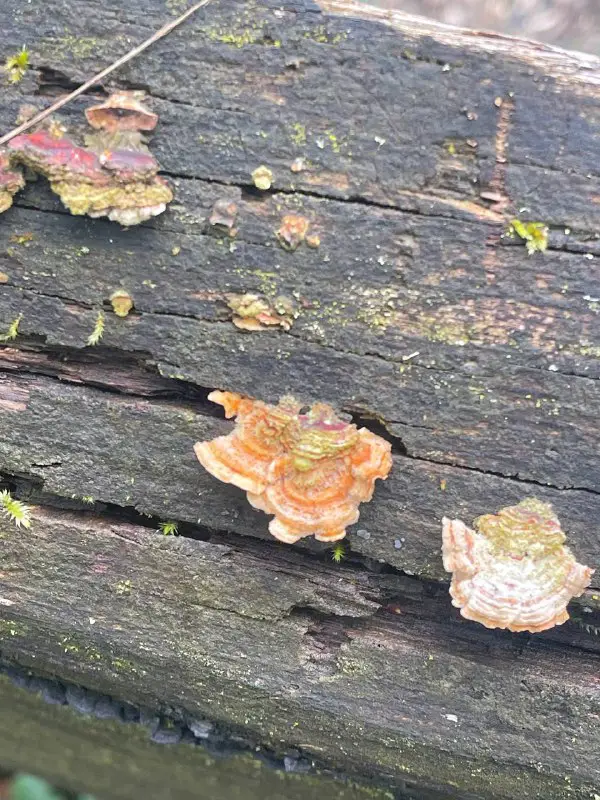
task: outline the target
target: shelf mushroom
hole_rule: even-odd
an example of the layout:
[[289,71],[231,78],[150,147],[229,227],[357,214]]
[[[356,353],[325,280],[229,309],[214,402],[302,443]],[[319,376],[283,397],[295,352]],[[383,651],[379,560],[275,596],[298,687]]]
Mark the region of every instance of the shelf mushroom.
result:
[[359,503],[369,501],[373,495],[375,479],[386,479],[392,466],[391,444],[366,429],[340,419],[329,405],[319,402],[306,409],[294,397],[286,396],[275,406],[227,392],[212,392],[208,398],[225,406],[226,417],[237,417],[236,426],[230,434],[196,444],[194,449],[200,463],[213,475],[246,491],[249,502],[256,508],[274,516],[269,525],[270,533],[282,542],[293,543],[306,536],[314,535],[317,540],[332,542],[345,537],[347,526],[359,520]]
[[443,544],[442,548],[444,568],[452,574],[450,592],[453,603],[465,618],[476,621],[489,628],[503,628],[513,631],[540,632],[564,623],[569,617],[566,607],[571,598],[581,595],[590,582],[594,570],[577,562],[570,549],[565,545],[566,537],[551,506],[535,498],[527,498],[517,505],[504,508],[496,514],[486,514],[475,520],[475,532],[459,520],[443,519]]

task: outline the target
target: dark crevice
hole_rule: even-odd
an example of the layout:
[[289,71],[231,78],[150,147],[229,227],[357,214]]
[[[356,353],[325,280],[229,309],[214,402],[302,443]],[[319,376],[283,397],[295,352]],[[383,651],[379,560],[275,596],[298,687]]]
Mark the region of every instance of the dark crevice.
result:
[[58,215],[63,216],[72,216],[70,212],[67,209],[59,207],[53,209],[45,208],[23,202],[22,198],[17,195],[14,204],[13,204],[15,208],[19,208],[25,210],[33,211],[37,213]]
[[[593,495],[600,495],[600,491],[587,487],[561,485],[557,485],[534,479],[521,477],[518,473],[505,473],[462,464],[449,460],[426,458],[406,452],[404,455],[409,459],[427,464],[436,464],[442,466],[449,466],[456,469],[499,478],[505,480],[513,481],[517,483],[536,487],[564,492],[574,491],[577,492],[582,492]],[[404,424],[402,423],[397,423],[390,421],[390,424]],[[389,435],[385,438],[389,439]]]
[[[134,506],[123,506],[90,497],[65,497],[45,491],[43,479],[30,473],[10,474],[0,472],[0,486],[9,490],[15,498],[32,505],[73,513],[87,520],[99,519],[105,522],[120,524],[127,524],[153,530],[163,535],[160,525],[168,520],[139,512]],[[176,520],[178,535],[198,541],[210,541],[213,535],[212,531],[201,525]],[[44,468],[55,465],[41,464],[31,466]]]
[[[259,190],[252,184],[242,183],[186,173],[178,173],[162,169],[161,174],[166,177],[174,179],[195,180],[200,180],[205,183],[227,187],[235,186],[242,191],[242,200],[252,202],[280,195],[298,196],[320,200],[328,200],[336,202],[353,204],[390,211],[399,214],[423,217],[429,219],[441,219],[453,221],[458,223],[471,222],[497,226],[501,223],[487,219],[475,218],[466,211],[462,215],[427,213],[414,208],[405,209],[391,202],[380,201],[356,194],[347,195],[322,193],[302,187],[291,188],[274,186],[267,190]],[[414,198],[418,200],[424,200],[444,204],[444,198],[428,194],[425,198]]]
[[35,346],[37,337],[24,337],[19,349],[0,346],[0,374],[14,374],[37,375],[68,383],[87,386],[99,391],[122,396],[161,400],[167,405],[172,404],[182,407],[187,407],[206,416],[222,418],[221,408],[207,400],[208,394],[213,390],[181,379],[162,377],[149,353],[125,354],[119,350],[101,345],[85,350],[58,346],[40,349]]
[[[283,545],[271,538],[261,539],[176,520],[180,537],[227,547],[242,554],[251,563],[253,559],[268,564],[272,574],[301,576],[309,580],[312,571],[317,588],[323,590],[327,583],[327,575],[355,585],[364,599],[380,606],[367,616],[346,616],[340,613],[319,611],[309,605],[299,603],[290,610],[289,615],[305,625],[306,664],[324,678],[340,672],[336,657],[355,635],[383,632],[392,642],[398,637],[425,641],[435,639],[436,646],[473,661],[490,664],[497,663],[498,657],[509,658],[521,655],[525,647],[535,647],[542,654],[549,650],[600,652],[600,608],[588,608],[585,597],[573,600],[570,606],[573,619],[566,624],[534,636],[526,633],[517,635],[505,630],[487,630],[480,625],[463,619],[449,602],[447,582],[407,574],[393,566],[347,550],[340,565],[332,565],[329,548],[317,551],[313,542],[294,547]],[[154,516],[142,514],[135,509],[88,498],[66,498],[44,491],[42,478],[28,474],[10,475],[0,473],[0,489],[8,488],[15,498],[27,503],[74,514],[81,520],[109,522],[116,526],[126,524],[151,530],[161,537],[161,523],[166,521]],[[115,534],[127,538],[127,531],[114,530]]]
[[404,443],[401,438],[391,433],[386,426],[385,422],[379,418],[362,413],[352,413],[352,422],[358,426],[368,429],[373,433],[387,441],[392,445],[392,454],[404,457],[408,457],[408,451]]
[[[121,351],[99,345],[88,356],[87,351],[80,351],[74,348],[58,347],[49,350],[56,363],[36,364],[21,363],[18,358],[8,363],[2,357],[3,352],[17,352],[16,348],[0,348],[0,374],[20,372],[91,387],[99,391],[120,395],[161,400],[167,405],[171,403],[180,407],[188,407],[197,413],[215,418],[223,418],[222,409],[208,400],[208,394],[214,389],[176,378],[165,378],[159,374],[150,355],[125,356]],[[600,494],[598,490],[582,486],[557,485],[532,478],[525,478],[516,473],[506,473],[458,463],[452,460],[427,458],[410,452],[401,437],[390,432],[389,425],[434,430],[423,426],[411,425],[400,420],[384,420],[362,408],[358,409],[346,405],[341,409],[350,412],[354,423],[370,430],[391,443],[393,454],[400,458],[406,458],[425,464],[432,464],[494,477],[528,486],[565,492],[573,491],[596,495]],[[128,380],[118,381],[114,368],[116,360],[123,373],[127,372],[127,378],[131,375],[131,386]],[[66,366],[81,366],[82,372],[70,374],[59,367],[62,360]],[[108,378],[88,372],[93,370],[106,371]],[[140,386],[146,384],[147,391],[141,391]],[[26,354],[30,351],[18,350]]]
[[[81,83],[70,78],[65,72],[45,66],[38,66],[32,65],[37,74],[38,89],[34,92],[36,96],[47,97],[55,97],[70,93],[80,87]],[[87,95],[92,95],[99,98],[107,97],[108,93],[100,85],[96,84],[82,94]]]

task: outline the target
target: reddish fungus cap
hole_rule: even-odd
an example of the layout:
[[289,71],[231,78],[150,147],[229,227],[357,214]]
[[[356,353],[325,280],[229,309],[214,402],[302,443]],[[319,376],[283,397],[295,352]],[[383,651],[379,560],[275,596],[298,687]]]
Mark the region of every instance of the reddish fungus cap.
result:
[[145,93],[134,91],[116,91],[103,103],[88,108],[85,112],[87,121],[93,128],[114,131],[118,130],[149,131],[155,128],[158,120],[158,116],[145,107],[141,100]]

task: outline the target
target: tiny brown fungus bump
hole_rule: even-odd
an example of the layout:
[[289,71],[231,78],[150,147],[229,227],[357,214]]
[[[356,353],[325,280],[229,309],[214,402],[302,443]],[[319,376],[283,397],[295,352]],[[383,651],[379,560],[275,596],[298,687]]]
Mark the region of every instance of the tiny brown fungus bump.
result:
[[380,437],[343,419],[328,404],[316,403],[307,408],[298,400],[290,396],[283,397],[277,405],[271,405],[233,393],[216,391],[209,394],[209,399],[224,406],[227,417],[236,417],[236,426],[230,434],[196,444],[194,450],[200,462],[212,475],[245,491],[252,506],[274,516],[268,527],[273,536],[283,542],[293,543],[304,537],[313,535],[320,541],[334,542],[346,536],[346,527],[358,520],[360,503],[372,499],[376,479],[386,479],[392,466],[391,445]]
[[475,520],[473,531],[460,520],[443,519],[443,560],[445,569],[453,574],[450,590],[453,605],[459,608],[465,618],[479,622],[489,628],[503,628],[513,631],[540,632],[564,623],[569,617],[566,607],[571,598],[581,595],[590,582],[594,570],[577,562],[569,548],[565,545],[566,537],[551,506],[535,498],[527,498],[517,505],[501,509],[497,514],[486,514]]
[[309,225],[309,221],[306,217],[295,214],[288,214],[283,216],[281,225],[276,234],[278,240],[281,246],[285,249],[291,251],[295,250],[304,240],[308,231]]
[[27,246],[35,237],[32,232],[26,232],[22,234],[12,234],[10,237],[10,242],[15,244]]
[[274,176],[271,170],[264,165],[261,165],[252,172],[251,175],[254,185],[262,191],[266,191],[271,188]]
[[100,104],[88,108],[85,112],[86,118],[91,127],[112,132],[117,131],[149,131],[154,129],[158,121],[158,115],[150,111],[142,102],[146,92],[140,91],[124,91],[120,90],[114,92],[107,100]]
[[54,138],[59,139],[66,135],[67,131],[66,127],[63,123],[59,121],[54,118],[50,118],[47,125],[47,129],[50,136]]
[[294,173],[298,173],[302,171],[306,168],[306,162],[305,158],[301,157],[297,157],[290,166],[290,170]]
[[234,235],[236,218],[238,211],[238,207],[236,203],[225,198],[220,198],[213,205],[209,219],[209,224],[212,226],[225,228],[232,235]]
[[114,313],[118,316],[123,318],[127,316],[133,307],[133,300],[130,294],[125,289],[118,289],[110,295],[110,300]]

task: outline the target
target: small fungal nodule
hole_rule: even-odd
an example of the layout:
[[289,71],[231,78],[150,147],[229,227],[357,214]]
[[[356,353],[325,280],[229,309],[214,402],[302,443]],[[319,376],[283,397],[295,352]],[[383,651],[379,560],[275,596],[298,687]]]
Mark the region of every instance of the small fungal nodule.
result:
[[2,213],[12,206],[14,194],[24,187],[25,183],[23,176],[20,170],[11,167],[8,154],[0,151],[0,213]]
[[278,297],[270,300],[263,295],[248,293],[242,295],[234,293],[227,295],[227,304],[234,313],[232,320],[237,327],[243,330],[256,331],[279,327],[285,330],[290,330],[297,315],[294,303],[286,297]]
[[486,514],[475,520],[475,532],[459,520],[443,519],[443,559],[445,570],[452,573],[450,592],[454,606],[458,607],[465,618],[479,622],[489,628],[502,628],[514,631],[540,632],[564,623],[569,617],[566,607],[571,598],[581,595],[590,582],[594,570],[579,563],[565,544],[566,538],[550,505],[534,498],[527,498],[517,505],[505,508],[495,514]]
[[230,434],[196,444],[194,450],[201,464],[213,475],[246,491],[250,504],[275,518],[269,524],[270,533],[282,542],[293,543],[306,536],[314,535],[317,540],[332,542],[345,537],[346,527],[359,519],[359,503],[369,501],[373,495],[375,479],[386,479],[392,465],[390,444],[370,431],[340,419],[329,405],[317,402],[307,409],[293,397],[285,397],[275,406],[232,393],[215,391],[208,398],[224,406],[227,417],[236,417],[236,426]]
[[281,225],[276,234],[278,241],[283,248],[290,251],[296,250],[299,245],[305,240],[309,227],[309,221],[306,217],[296,214],[287,214],[282,217]]

